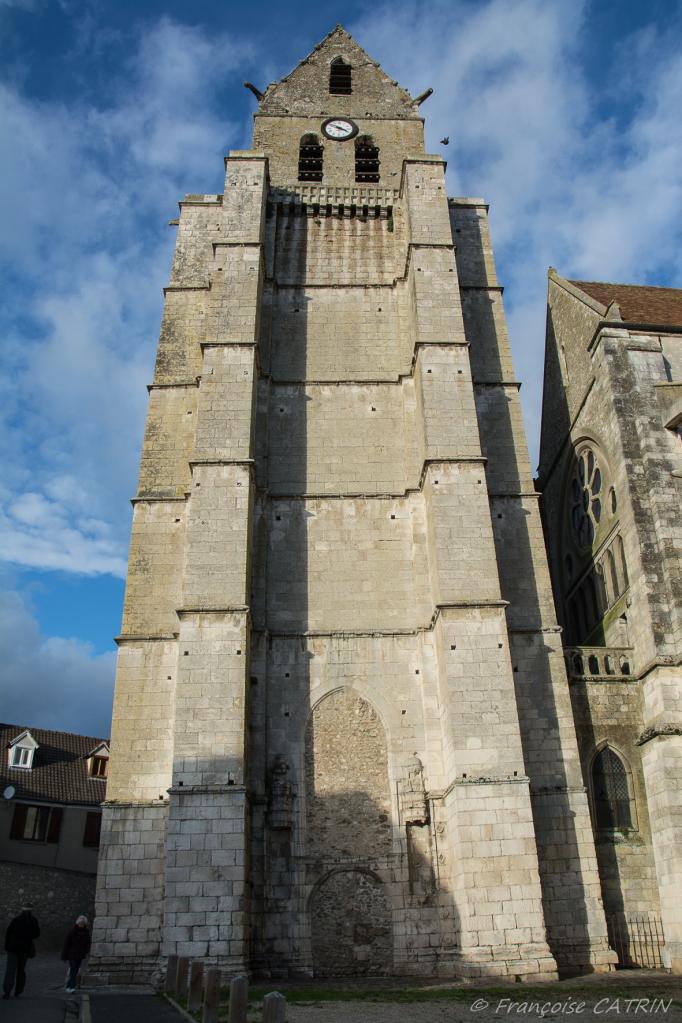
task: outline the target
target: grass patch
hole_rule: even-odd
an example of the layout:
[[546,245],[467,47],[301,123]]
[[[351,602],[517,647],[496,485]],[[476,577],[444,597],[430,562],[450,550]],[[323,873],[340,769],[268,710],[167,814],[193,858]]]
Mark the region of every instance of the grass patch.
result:
[[[254,986],[249,991],[249,1002],[260,1002],[269,991],[279,990],[290,1004],[311,1005],[333,1002],[359,1002],[400,1004],[442,1002],[470,1003],[481,997],[492,1004],[503,998],[511,998],[514,1002],[529,1001],[564,1001],[570,999],[590,1002],[607,996],[610,1000],[661,997],[670,997],[673,993],[670,989],[664,991],[662,984],[648,985],[645,979],[641,985],[624,988],[605,986],[573,986],[567,987],[554,983],[532,986],[512,984],[501,987],[484,986],[478,987],[396,988],[347,989],[328,987],[296,987]],[[682,1007],[682,1001],[675,997],[673,1004],[677,1007]],[[678,993],[681,985],[672,983]]]

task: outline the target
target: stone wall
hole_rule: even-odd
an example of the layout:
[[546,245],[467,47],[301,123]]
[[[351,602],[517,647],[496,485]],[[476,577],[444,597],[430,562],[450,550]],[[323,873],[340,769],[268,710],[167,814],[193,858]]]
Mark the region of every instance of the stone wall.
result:
[[24,902],[32,903],[41,931],[41,937],[35,942],[38,955],[60,951],[65,934],[73,926],[78,915],[85,914],[92,923],[95,913],[95,879],[94,875],[40,866],[0,862],[0,925],[3,934],[11,919],[19,913]]
[[374,707],[347,688],[331,694],[316,706],[307,726],[305,744],[305,769],[306,843],[309,854],[327,861],[384,857],[392,854],[391,804],[388,781],[388,762],[384,729]]

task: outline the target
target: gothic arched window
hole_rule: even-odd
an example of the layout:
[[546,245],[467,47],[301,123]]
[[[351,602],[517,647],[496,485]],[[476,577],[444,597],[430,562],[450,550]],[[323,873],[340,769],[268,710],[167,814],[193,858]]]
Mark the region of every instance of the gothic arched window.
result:
[[317,135],[313,134],[306,134],[301,139],[299,148],[298,181],[322,181],[323,173],[323,148]]
[[350,95],[352,92],[352,70],[351,65],[347,64],[341,57],[336,57],[330,66],[329,89],[329,93],[333,95]]
[[378,182],[380,177],[379,167],[380,165],[379,150],[371,136],[365,135],[357,137],[355,144],[355,182],[373,183]]
[[578,456],[570,489],[571,511],[571,523],[580,548],[590,547],[594,540],[596,528],[600,521],[602,512],[601,492],[602,488],[602,473],[593,450],[586,447]]
[[592,782],[596,827],[603,829],[632,829],[631,803],[626,768],[620,757],[610,747],[606,746],[599,751],[594,760],[592,768]]

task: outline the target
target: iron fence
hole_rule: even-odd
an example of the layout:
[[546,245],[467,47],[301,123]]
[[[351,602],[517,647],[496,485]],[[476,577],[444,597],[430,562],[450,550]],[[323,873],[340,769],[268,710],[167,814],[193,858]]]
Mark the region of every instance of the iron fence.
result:
[[620,967],[659,969],[663,967],[662,954],[664,942],[663,930],[660,916],[653,912],[635,914],[618,914],[607,917],[608,934],[611,946],[617,953]]

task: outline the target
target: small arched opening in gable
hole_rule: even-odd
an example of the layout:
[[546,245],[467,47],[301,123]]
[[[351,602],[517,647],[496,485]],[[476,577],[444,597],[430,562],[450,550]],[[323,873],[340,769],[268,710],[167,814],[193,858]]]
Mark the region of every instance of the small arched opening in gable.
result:
[[329,93],[333,95],[350,95],[352,92],[352,70],[351,65],[345,62],[342,57],[336,57],[330,66],[329,87]]

